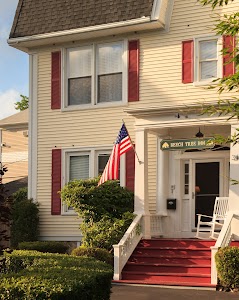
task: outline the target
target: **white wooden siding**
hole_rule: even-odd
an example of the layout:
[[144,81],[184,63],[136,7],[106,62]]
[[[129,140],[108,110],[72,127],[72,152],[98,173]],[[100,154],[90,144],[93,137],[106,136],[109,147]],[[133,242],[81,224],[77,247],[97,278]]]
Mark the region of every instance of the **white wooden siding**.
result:
[[[123,106],[103,108],[95,107],[91,109],[61,112],[60,110],[51,110],[51,50],[39,50],[38,72],[38,168],[37,199],[39,203],[41,221],[40,226],[41,236],[48,237],[66,236],[73,237],[80,236],[79,228],[79,220],[73,216],[52,216],[50,212],[51,208],[51,149],[56,148],[78,148],[86,146],[91,147],[108,145],[113,143],[121,125],[121,119],[125,120],[129,133],[134,141],[134,119],[125,113],[124,109],[128,107],[135,108],[148,108],[152,106],[160,108],[180,106],[184,107],[192,103],[198,103],[207,101],[218,100],[218,96],[215,90],[208,90],[203,87],[196,87],[191,84],[181,84],[181,45],[183,40],[193,39],[194,37],[209,34],[213,24],[212,14],[225,12],[239,7],[238,3],[212,12],[209,7],[203,7],[195,1],[189,0],[176,0],[174,6],[169,33],[163,30],[126,36],[130,39],[140,39],[140,101]],[[156,136],[149,134],[148,138],[149,146],[149,202],[150,211],[155,211],[156,205]]]

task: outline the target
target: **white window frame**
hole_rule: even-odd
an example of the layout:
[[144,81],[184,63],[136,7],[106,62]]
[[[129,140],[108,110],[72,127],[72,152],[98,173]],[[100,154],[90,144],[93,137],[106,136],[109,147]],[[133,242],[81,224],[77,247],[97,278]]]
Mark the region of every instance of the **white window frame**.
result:
[[[222,78],[223,66],[221,50],[222,52],[222,36],[202,36],[204,37],[200,37],[194,38],[194,84],[195,86],[202,85],[208,85],[217,84],[212,81],[218,78]],[[210,78],[206,80],[200,80],[200,60],[199,62],[200,56],[200,42],[208,41],[212,41],[213,40],[217,40],[217,77],[213,78]]]
[[[70,167],[70,157],[73,156],[80,156],[89,155],[89,178],[94,178],[92,177],[98,176],[98,158],[99,154],[108,154],[110,155],[112,151],[112,145],[108,146],[98,147],[91,147],[83,148],[85,147],[75,149],[69,148],[71,149],[64,149],[62,152],[62,187],[66,185],[69,181]],[[125,180],[126,172],[125,159],[125,155],[120,156],[120,170],[121,168],[120,177],[120,184],[121,186],[125,186],[126,178]],[[68,206],[66,204],[62,203],[62,215],[72,215],[76,216],[76,213],[72,210],[68,210]]]
[[[89,109],[102,107],[117,106],[121,106],[127,104],[128,100],[127,98],[128,92],[128,84],[127,86],[128,78],[128,74],[127,70],[128,62],[128,39],[121,39],[119,40],[114,40],[114,41],[83,44],[77,45],[73,47],[62,48],[62,79],[61,77],[62,85],[62,111],[77,110]],[[107,45],[120,44],[118,43],[122,43],[123,50],[122,61],[122,101],[116,101],[100,103],[97,103],[97,69],[96,63],[97,57],[97,47],[98,45],[102,46]],[[91,83],[92,85],[91,100],[91,104],[68,105],[68,72],[69,68],[68,67],[67,50],[75,49],[80,48],[78,49],[82,49],[88,47],[92,47],[92,53],[93,51],[92,60],[92,79]]]

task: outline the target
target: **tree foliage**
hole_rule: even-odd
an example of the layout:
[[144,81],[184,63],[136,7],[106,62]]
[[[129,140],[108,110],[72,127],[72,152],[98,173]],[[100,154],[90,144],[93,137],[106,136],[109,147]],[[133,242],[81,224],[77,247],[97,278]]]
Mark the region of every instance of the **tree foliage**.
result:
[[[9,227],[11,219],[11,208],[12,200],[10,196],[8,196],[7,191],[5,186],[2,182],[2,178],[1,177],[7,172],[7,168],[1,165],[1,161],[0,164],[0,244],[2,240],[3,241],[7,241],[9,240],[9,236],[5,227]],[[0,246],[0,251],[1,249],[1,244]]]
[[21,95],[20,94],[21,100],[15,103],[15,109],[21,111],[26,110],[29,106],[29,98],[27,96]]
[[211,5],[213,9],[217,6],[221,6],[229,4],[230,2],[234,2],[234,0],[197,0],[199,1],[204,5]]
[[[224,14],[221,16],[217,16],[215,23],[214,30],[216,34],[235,37],[235,45],[229,49],[223,49],[222,54],[227,56],[227,60],[226,64],[234,62],[236,73],[216,80],[215,81],[216,85],[215,85],[208,88],[216,88],[220,97],[221,94],[225,92],[236,92],[233,96],[229,95],[229,99],[223,100],[219,98],[217,104],[203,107],[203,114],[213,115],[217,115],[219,116],[223,115],[228,116],[228,120],[235,118],[239,120],[239,97],[234,95],[239,92],[239,71],[238,67],[239,63],[239,53],[238,42],[236,37],[239,33],[239,12],[233,12],[229,14]],[[233,0],[197,0],[203,5],[211,5],[213,9],[217,6],[229,5],[228,4],[235,1]],[[223,138],[218,136],[216,141],[220,143],[230,143],[237,144],[239,141],[239,128],[234,135],[227,138]]]

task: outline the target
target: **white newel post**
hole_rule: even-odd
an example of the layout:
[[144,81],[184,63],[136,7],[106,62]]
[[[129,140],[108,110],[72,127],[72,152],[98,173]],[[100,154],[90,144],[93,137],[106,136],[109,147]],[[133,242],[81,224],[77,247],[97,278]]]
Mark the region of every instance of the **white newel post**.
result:
[[113,245],[114,249],[114,280],[121,280],[121,267],[122,261],[121,263],[122,257],[121,255],[122,247],[121,245]]
[[[136,130],[135,136],[136,152],[138,156],[135,160],[135,195],[134,210],[135,214],[139,215],[140,214],[144,215],[144,238],[151,238],[150,227],[150,219],[148,199],[148,150],[147,135],[147,131],[143,129],[144,130]],[[138,160],[139,157],[139,162]]]

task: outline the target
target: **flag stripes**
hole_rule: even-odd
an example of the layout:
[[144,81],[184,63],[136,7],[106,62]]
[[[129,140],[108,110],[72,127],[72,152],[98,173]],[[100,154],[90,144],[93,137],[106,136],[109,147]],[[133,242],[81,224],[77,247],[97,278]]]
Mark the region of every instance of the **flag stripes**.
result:
[[108,180],[115,180],[119,179],[119,171],[118,173],[120,161],[120,156],[127,152],[128,151],[133,147],[131,143],[131,141],[126,128],[124,124],[123,124],[120,130],[116,140],[111,154],[105,168],[101,177],[99,181],[98,186]]

